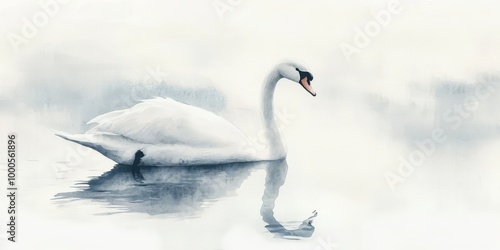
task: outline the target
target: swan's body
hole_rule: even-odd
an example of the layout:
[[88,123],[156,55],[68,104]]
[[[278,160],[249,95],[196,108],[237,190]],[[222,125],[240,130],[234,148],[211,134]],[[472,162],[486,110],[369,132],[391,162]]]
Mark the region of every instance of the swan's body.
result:
[[104,114],[93,119],[89,122],[98,124],[83,135],[72,135],[58,134],[64,138],[94,149],[118,163],[131,165],[134,159],[134,153],[140,149],[146,155],[140,160],[145,165],[157,166],[164,165],[187,165],[250,161],[258,160],[250,150],[244,150],[248,145],[252,145],[244,134],[235,126],[223,118],[203,109],[181,103],[168,98],[158,98],[143,101],[129,109],[116,111]]
[[[94,149],[117,163],[131,165],[134,160],[134,154],[139,150],[145,153],[141,160],[142,164],[150,166],[166,166],[212,164],[221,163],[272,160],[282,159],[286,157],[286,151],[278,130],[275,124],[272,104],[275,86],[279,79],[284,77],[301,83],[311,94],[316,95],[309,86],[305,86],[302,75],[305,71],[310,79],[305,78],[308,85],[312,77],[299,63],[281,63],[272,70],[264,85],[262,97],[262,111],[268,146],[265,152],[257,150],[244,134],[230,122],[211,112],[167,98],[158,98],[143,101],[129,109],[115,111],[104,114],[92,119],[88,124],[98,124],[84,134],[71,135],[64,133],[56,133],[60,137]],[[295,67],[297,76],[294,76],[289,67]]]

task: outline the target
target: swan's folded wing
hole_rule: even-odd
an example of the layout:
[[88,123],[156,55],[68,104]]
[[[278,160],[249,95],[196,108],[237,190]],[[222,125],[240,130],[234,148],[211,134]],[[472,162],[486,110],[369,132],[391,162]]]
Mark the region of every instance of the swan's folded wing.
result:
[[104,132],[117,134],[142,143],[153,144],[181,144],[204,148],[215,146],[232,146],[240,144],[248,140],[242,132],[230,122],[219,116],[203,109],[188,105],[166,98],[157,98],[144,101],[125,111],[117,111],[102,115],[102,118],[97,117],[93,119],[100,123],[87,133],[98,132]]

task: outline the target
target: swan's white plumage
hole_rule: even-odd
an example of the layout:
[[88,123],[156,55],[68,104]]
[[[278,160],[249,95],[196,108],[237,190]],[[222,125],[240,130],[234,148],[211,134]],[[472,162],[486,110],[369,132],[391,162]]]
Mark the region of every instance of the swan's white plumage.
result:
[[58,133],[59,137],[93,148],[118,163],[129,164],[133,161],[134,153],[138,150],[142,150],[146,155],[141,161],[146,165],[170,165],[207,164],[223,162],[246,161],[258,160],[255,155],[255,150],[249,150],[251,143],[248,139],[240,130],[227,120],[211,112],[167,98],[156,98],[143,101],[129,109],[114,111],[99,116],[91,120],[88,124],[97,124],[83,135],[73,135]]
[[174,144],[195,145],[199,147],[216,147],[233,145],[247,139],[243,133],[231,123],[219,116],[211,112],[192,106],[181,103],[168,98],[157,98],[144,101],[127,110],[120,112],[113,112],[103,115],[102,118],[94,119],[98,124],[86,133],[106,132],[120,135],[130,139],[144,143],[157,144]]

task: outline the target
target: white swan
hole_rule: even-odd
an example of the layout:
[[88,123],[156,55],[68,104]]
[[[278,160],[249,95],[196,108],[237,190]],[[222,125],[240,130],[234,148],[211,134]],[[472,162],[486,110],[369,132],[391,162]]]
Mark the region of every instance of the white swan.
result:
[[225,163],[284,159],[286,155],[286,150],[275,122],[273,110],[273,97],[276,85],[282,77],[298,83],[312,95],[316,95],[310,84],[313,77],[302,63],[290,60],[286,60],[274,67],[270,72],[262,88],[261,111],[268,144],[264,152],[248,149],[252,144],[244,134],[234,125],[220,116],[200,108],[184,104],[168,98],[159,98],[146,100],[130,108],[111,112],[96,117],[87,124],[98,124],[85,133],[72,135],[60,131],[55,134],[65,139],[92,148],[117,163],[131,165],[140,149],[144,153],[139,155],[141,163],[148,166],[172,166]]

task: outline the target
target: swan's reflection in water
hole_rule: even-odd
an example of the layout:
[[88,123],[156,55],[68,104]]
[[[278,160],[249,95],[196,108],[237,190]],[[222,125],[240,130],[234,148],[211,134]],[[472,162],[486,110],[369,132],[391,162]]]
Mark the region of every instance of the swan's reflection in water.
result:
[[316,216],[316,212],[299,225],[291,226],[297,229],[286,229],[274,216],[274,211],[275,202],[278,196],[280,187],[284,184],[288,167],[286,160],[250,163],[236,163],[215,165],[180,167],[142,167],[141,171],[145,179],[145,183],[139,183],[135,181],[131,173],[131,166],[122,165],[118,164],[110,171],[83,184],[84,188],[79,191],[56,194],[57,201],[87,199],[94,201],[102,201],[125,212],[139,212],[153,215],[164,214],[181,217],[199,216],[202,209],[222,198],[235,195],[236,191],[252,172],[261,169],[266,171],[265,189],[260,213],[268,231],[279,237],[289,238],[304,237],[310,237],[315,230],[311,220]]

